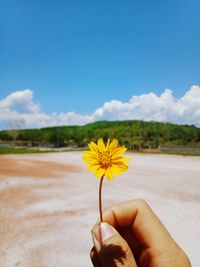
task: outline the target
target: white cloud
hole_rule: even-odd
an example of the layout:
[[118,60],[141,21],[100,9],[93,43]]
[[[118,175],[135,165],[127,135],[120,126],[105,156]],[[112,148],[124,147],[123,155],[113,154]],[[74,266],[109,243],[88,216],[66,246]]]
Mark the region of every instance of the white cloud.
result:
[[185,95],[178,99],[175,98],[171,90],[167,89],[159,96],[154,93],[150,93],[134,96],[127,102],[122,102],[118,100],[112,100],[106,103],[101,107],[95,110],[92,114],[84,115],[73,112],[47,114],[43,112],[38,102],[33,98],[33,91],[29,89],[12,93],[0,101],[0,128],[20,128],[43,127],[57,125],[80,125],[99,120],[119,120],[136,119],[151,120],[167,122],[172,122],[180,124],[194,124],[200,127],[200,87],[197,85],[193,85],[185,94]]
[[38,102],[36,102],[33,98],[33,91],[29,89],[25,89],[27,90],[13,92],[5,98],[1,100],[0,101],[0,127],[3,128],[12,128],[35,127],[39,127],[41,123],[41,125],[45,125],[45,123],[44,122],[50,117],[46,114],[41,112],[40,106]]
[[39,112],[40,109],[39,104],[34,101],[33,100],[33,91],[29,89],[27,89],[23,91],[18,91],[13,93],[9,95],[4,99],[0,101],[0,108],[5,110],[8,111],[14,110],[15,111],[22,114],[25,113],[30,114]]
[[152,120],[164,122],[172,122],[180,124],[194,124],[200,127],[200,87],[194,84],[185,94],[182,98],[176,99],[173,95],[172,91],[166,88],[163,93],[159,97],[155,93],[151,93],[135,96],[133,96],[129,101],[124,103],[119,101],[113,100],[104,104],[104,106],[96,110],[92,115],[94,120],[114,120],[135,119]]

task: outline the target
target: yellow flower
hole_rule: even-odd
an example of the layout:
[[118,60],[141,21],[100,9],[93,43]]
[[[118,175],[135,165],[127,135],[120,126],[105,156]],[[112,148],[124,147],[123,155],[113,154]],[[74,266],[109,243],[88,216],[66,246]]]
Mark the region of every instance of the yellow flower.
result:
[[127,148],[124,146],[118,146],[118,140],[114,139],[111,143],[109,138],[106,145],[103,141],[101,137],[101,139],[98,139],[97,145],[93,142],[89,143],[88,145],[90,149],[90,151],[84,151],[83,161],[89,163],[88,170],[92,172],[94,172],[96,177],[100,178],[105,175],[108,180],[112,179],[114,174],[121,175],[122,172],[128,170],[128,165],[124,162],[128,162],[131,158],[126,158],[121,155],[125,152],[126,152]]

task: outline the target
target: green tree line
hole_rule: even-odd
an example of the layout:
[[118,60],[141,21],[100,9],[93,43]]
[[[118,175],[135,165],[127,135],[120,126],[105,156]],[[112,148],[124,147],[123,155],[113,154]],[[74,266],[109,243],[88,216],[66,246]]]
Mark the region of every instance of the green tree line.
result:
[[147,122],[136,120],[125,121],[101,121],[92,123],[82,126],[67,126],[53,127],[38,129],[12,130],[6,130],[0,131],[0,140],[5,142],[8,141],[12,141],[31,146],[56,146],[54,147],[70,146],[85,147],[91,140],[95,141],[101,137],[105,140],[108,138],[117,138],[121,144],[126,145],[129,149],[150,148],[148,147],[155,148],[162,145],[168,145],[191,146],[200,147],[200,128],[190,125],[178,125],[169,123],[151,122]]

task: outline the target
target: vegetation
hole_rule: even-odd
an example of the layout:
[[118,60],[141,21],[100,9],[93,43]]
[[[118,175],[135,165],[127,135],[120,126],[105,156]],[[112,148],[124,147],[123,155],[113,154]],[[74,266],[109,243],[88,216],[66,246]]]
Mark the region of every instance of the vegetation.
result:
[[42,151],[40,151],[35,149],[25,148],[16,148],[10,147],[6,148],[0,147],[0,154],[17,154],[32,153],[37,153]]
[[82,126],[68,126],[54,127],[39,129],[13,130],[8,130],[0,131],[0,139],[1,143],[12,142],[16,145],[34,147],[34,146],[55,147],[85,147],[91,140],[95,141],[102,136],[105,141],[108,138],[117,138],[121,144],[125,145],[130,149],[138,150],[141,148],[150,148],[155,149],[161,146],[185,146],[200,147],[200,128],[193,126],[183,125],[179,125],[168,123],[152,122],[148,122],[133,120],[128,121],[104,121],[96,122]]

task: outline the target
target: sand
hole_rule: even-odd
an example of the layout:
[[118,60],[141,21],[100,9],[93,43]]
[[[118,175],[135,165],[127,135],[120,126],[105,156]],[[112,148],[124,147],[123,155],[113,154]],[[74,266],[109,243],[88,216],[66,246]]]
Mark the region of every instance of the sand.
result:
[[[12,155],[0,156],[0,267],[49,267],[92,266],[89,256],[89,252],[92,246],[90,230],[98,217],[98,180],[92,174],[87,172],[85,164],[81,161],[82,152],[68,152],[66,153],[32,154],[22,155]],[[143,198],[147,200],[174,238],[189,256],[193,267],[200,267],[200,256],[199,252],[200,240],[199,222],[200,218],[200,157],[186,157],[170,155],[135,154],[129,154],[133,159],[130,165],[130,170],[122,176],[115,178],[112,182],[105,181],[103,191],[103,204],[104,208],[115,203],[137,198]]]

